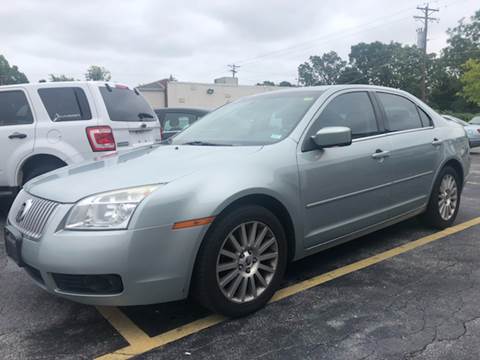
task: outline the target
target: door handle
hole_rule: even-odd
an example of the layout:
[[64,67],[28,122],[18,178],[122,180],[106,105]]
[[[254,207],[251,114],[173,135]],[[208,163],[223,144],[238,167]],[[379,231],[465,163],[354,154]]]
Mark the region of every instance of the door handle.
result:
[[370,156],[374,159],[382,159],[390,156],[390,152],[388,151],[384,151],[380,149],[378,149]]
[[22,133],[15,132],[8,136],[9,139],[23,139],[27,137],[27,135]]
[[433,146],[437,146],[441,145],[443,141],[439,140],[438,138],[434,138],[431,143]]

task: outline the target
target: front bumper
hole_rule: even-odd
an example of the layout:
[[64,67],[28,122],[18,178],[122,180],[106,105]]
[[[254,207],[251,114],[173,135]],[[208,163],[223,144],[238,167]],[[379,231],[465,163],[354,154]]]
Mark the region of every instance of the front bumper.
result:
[[[25,268],[37,285],[51,293],[77,302],[95,305],[112,305],[116,306],[141,305],[178,300],[187,297],[191,273],[197,251],[206,229],[202,227],[178,230],[172,230],[171,224],[151,228],[116,231],[67,231],[58,228],[71,206],[67,204],[60,204],[50,218],[40,239],[36,240],[22,237],[21,258],[25,264]],[[96,275],[115,274],[121,277],[123,291],[115,294],[95,294],[65,291],[60,289],[54,278],[56,274],[79,275]],[[7,226],[12,227],[11,223]]]

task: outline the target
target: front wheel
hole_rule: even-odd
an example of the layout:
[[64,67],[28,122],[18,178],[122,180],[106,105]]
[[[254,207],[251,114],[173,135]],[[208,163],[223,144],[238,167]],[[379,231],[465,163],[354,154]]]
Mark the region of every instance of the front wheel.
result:
[[436,228],[443,229],[452,225],[456,218],[460,204],[461,186],[459,176],[456,170],[451,167],[447,166],[440,173],[435,183],[427,209],[424,215],[424,219],[426,223]]
[[194,296],[205,306],[215,312],[231,317],[243,316],[253,312],[264,306],[278,288],[283,277],[286,265],[286,239],[284,230],[278,219],[268,210],[262,207],[253,205],[239,207],[220,219],[209,232],[200,250],[197,260],[194,276]]

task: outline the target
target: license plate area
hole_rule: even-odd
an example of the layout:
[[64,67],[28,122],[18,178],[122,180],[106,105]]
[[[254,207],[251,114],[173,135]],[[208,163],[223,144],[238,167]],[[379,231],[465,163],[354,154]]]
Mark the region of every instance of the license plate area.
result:
[[130,143],[134,146],[143,145],[154,142],[154,134],[153,129],[149,129],[149,130],[138,131],[132,130],[129,131],[130,139]]
[[21,254],[22,244],[23,240],[20,234],[15,235],[12,231],[5,227],[4,236],[6,253],[8,257],[10,257],[18,266],[23,267],[22,255]]

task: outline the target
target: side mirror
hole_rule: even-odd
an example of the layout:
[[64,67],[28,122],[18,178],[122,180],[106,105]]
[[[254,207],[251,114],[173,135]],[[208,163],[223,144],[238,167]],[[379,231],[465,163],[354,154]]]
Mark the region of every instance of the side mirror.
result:
[[319,148],[324,148],[338,146],[347,146],[352,143],[352,139],[351,130],[349,127],[338,126],[333,126],[331,127],[325,127],[320,129],[315,135],[311,137],[314,144]]

